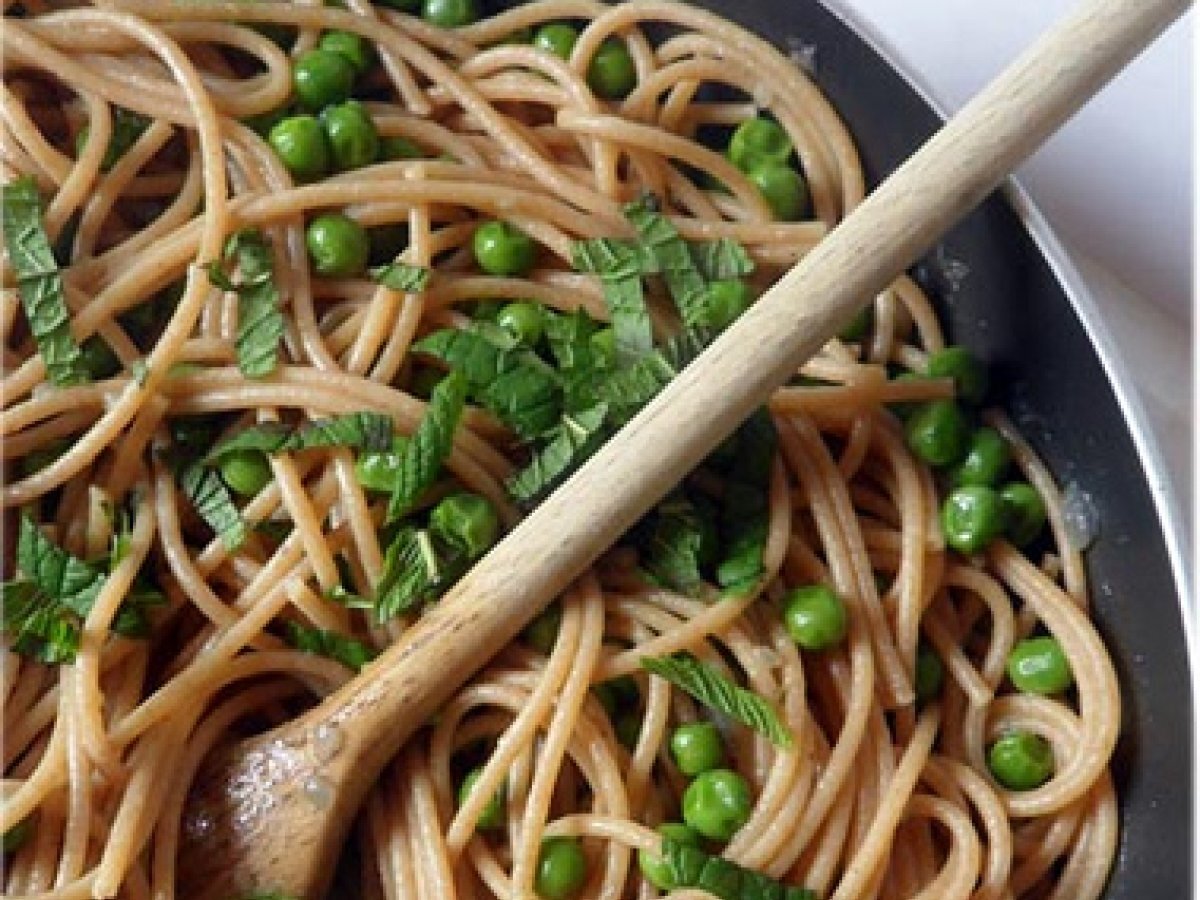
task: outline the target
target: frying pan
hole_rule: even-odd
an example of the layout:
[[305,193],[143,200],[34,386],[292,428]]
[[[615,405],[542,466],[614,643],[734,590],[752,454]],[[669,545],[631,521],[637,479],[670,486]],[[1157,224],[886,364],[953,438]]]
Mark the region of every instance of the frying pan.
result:
[[[1059,481],[1087,498],[1099,530],[1086,555],[1096,620],[1113,655],[1122,687],[1123,722],[1113,766],[1120,803],[1122,828],[1117,860],[1105,897],[1109,900],[1172,900],[1192,896],[1194,839],[1192,749],[1194,698],[1184,601],[1187,596],[1181,521],[1143,412],[1097,311],[1051,232],[1018,186],[1011,181],[953,230],[911,272],[935,300],[951,339],[970,347],[991,366],[999,398]],[[876,183],[932,136],[944,116],[864,33],[813,0],[698,0],[697,5],[708,7],[766,37],[798,57],[846,121],[859,146],[869,185]]]

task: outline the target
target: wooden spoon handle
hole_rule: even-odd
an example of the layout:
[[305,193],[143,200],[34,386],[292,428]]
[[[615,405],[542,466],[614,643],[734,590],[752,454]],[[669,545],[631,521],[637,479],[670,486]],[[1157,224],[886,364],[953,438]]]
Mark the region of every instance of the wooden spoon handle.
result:
[[364,674],[329,699],[312,715],[335,718],[370,742],[354,769],[372,779],[376,770],[440,704],[676,484],[875,295],[908,266],[1190,4],[1188,0],[1093,0],[1048,32],[879,187],[582,468],[523,521]]
[[329,861],[368,787],[407,739],[461,685],[752,412],[875,295],[912,262],[1190,4],[1184,0],[1091,0],[1049,31],[903,165],[579,471],[513,531],[364,673],[283,730],[301,741],[336,735],[316,777],[332,792],[333,808],[317,809],[301,790],[287,791],[267,806],[268,822],[226,845],[220,877],[314,897],[331,869]]

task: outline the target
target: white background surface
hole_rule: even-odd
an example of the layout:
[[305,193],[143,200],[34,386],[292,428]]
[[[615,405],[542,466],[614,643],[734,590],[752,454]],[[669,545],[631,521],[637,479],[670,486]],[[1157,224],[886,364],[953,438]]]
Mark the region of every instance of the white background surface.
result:
[[[1181,494],[1180,505],[1190,507],[1192,408],[1191,340],[1193,311],[1193,75],[1194,13],[1190,13],[1120,75],[1019,170],[1017,176],[1051,224],[1105,312],[1105,318],[1141,388],[1158,437]],[[961,106],[1050,25],[1076,5],[1077,0],[825,0],[884,40],[943,108],[952,111]]]

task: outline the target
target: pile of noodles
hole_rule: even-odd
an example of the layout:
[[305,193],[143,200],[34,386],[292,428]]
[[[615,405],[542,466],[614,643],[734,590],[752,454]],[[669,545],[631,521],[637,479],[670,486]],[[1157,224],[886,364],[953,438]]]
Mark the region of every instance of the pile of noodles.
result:
[[[473,302],[521,298],[606,319],[599,281],[571,270],[573,240],[628,234],[621,204],[652,191],[687,240],[732,237],[751,253],[762,290],[861,200],[865,186],[850,134],[797,64],[734,24],[682,3],[540,0],[450,32],[379,5],[114,1],[87,6],[31,0],[4,5],[0,178],[35,177],[51,241],[68,234],[64,281],[77,341],[99,333],[123,362],[122,374],[94,383],[54,388],[28,333],[10,272],[0,297],[4,345],[2,432],[8,533],[23,508],[72,554],[93,559],[110,545],[114,504],[131,508],[130,546],[87,617],[75,661],[52,667],[3,650],[3,829],[30,819],[33,833],[4,863],[5,896],[142,898],[188,893],[174,871],[189,784],[205,752],[234,735],[281,722],[352,676],[340,663],[287,647],[279,626],[290,619],[386,647],[410,619],[383,624],[325,598],[345,570],[370,585],[383,567],[374,500],[357,482],[348,449],[272,456],[273,482],[243,507],[246,521],[291,524],[279,543],[255,534],[235,553],[198,527],[161,453],[171,419],[230,412],[243,424],[371,409],[390,413],[400,434],[415,429],[425,405],[408,391],[414,338],[468,321]],[[888,402],[949,396],[948,381],[889,382],[887,363],[918,369],[945,339],[921,288],[905,277],[876,299],[873,330],[856,345],[834,340],[801,371],[823,385],[780,388],[770,405],[780,441],[771,479],[764,591],[710,603],[646,584],[629,549],[613,551],[561,599],[562,623],[549,657],[517,641],[472,679],[387,768],[356,824],[346,888],[369,898],[529,897],[543,837],[581,835],[588,862],[587,898],[654,897],[637,866],[636,850],[658,848],[656,824],[677,819],[684,783],[664,747],[674,725],[707,714],[686,695],[640,667],[640,657],[688,650],[776,704],[796,738],[791,750],[724,722],[731,763],[749,781],[754,799],[750,820],[720,852],[738,864],[834,898],[1093,898],[1102,892],[1117,842],[1117,804],[1107,766],[1120,718],[1115,675],[1089,618],[1082,562],[1065,538],[1054,483],[1022,438],[992,414],[1049,509],[1053,549],[1031,560],[1002,540],[972,560],[943,547],[934,474],[910,454]],[[291,62],[327,29],[353,30],[374,42],[381,64],[369,110],[382,134],[407,137],[429,158],[382,163],[298,187],[248,120],[288,102]],[[282,367],[268,379],[248,379],[235,366],[233,298],[204,277],[229,235],[251,226],[271,239],[286,320]],[[436,269],[428,291],[405,295],[365,279],[321,279],[311,274],[303,240],[307,214],[338,208],[366,225],[407,224],[406,262]],[[746,177],[696,136],[707,127],[731,125],[766,111],[791,135],[811,192],[812,220],[778,223]],[[503,485],[520,461],[503,426],[481,410],[468,410],[447,465],[447,479],[490,498],[510,526],[519,516]],[[849,637],[837,650],[801,653],[783,629],[777,602],[791,585],[829,582],[849,608]],[[1070,661],[1076,689],[1055,699],[1013,693],[1003,674],[1009,649],[1038,628],[1056,636]],[[990,778],[987,745],[1014,726],[1042,734],[1053,746],[1057,772],[1042,788],[1013,794]],[[525,279],[480,275],[468,250],[475,225],[486,217],[510,220],[542,245],[539,266]],[[625,101],[598,100],[584,78],[589,58],[609,34],[625,38],[639,81]],[[168,597],[147,640],[110,635],[110,623],[136,573],[144,568]],[[642,720],[635,744],[623,746],[590,686],[624,674],[638,682]],[[186,286],[160,338],[144,357],[117,318],[182,279]],[[504,38],[522,28],[569,18],[588,22],[569,62]],[[117,106],[149,117],[153,123],[110,170],[100,169]],[[940,698],[918,708],[912,683],[919,641],[934,647],[947,672]],[[486,764],[472,801],[458,809],[459,753],[483,747]],[[504,828],[477,832],[473,819],[502,783],[507,797]],[[67,448],[46,467],[22,475],[17,463],[64,437]],[[279,46],[251,23],[292,25],[294,38]],[[698,187],[697,171],[726,184],[727,193]],[[85,125],[92,136],[76,158],[76,136]]]

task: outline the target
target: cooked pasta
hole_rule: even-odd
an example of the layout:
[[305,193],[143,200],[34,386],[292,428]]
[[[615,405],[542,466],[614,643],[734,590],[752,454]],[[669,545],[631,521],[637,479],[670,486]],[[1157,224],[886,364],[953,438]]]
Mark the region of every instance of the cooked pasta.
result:
[[[711,13],[669,0],[536,0],[481,19],[471,0],[370,4],[5,0],[0,144],[4,205],[3,498],[6,515],[3,676],[5,895],[68,898],[201,896],[176,867],[179,847],[209,826],[187,803],[194,776],[212,748],[291,718],[361,670],[578,462],[862,199],[865,183],[850,134],[802,68],[764,40]],[[373,898],[573,897],[1094,898],[1102,893],[1116,848],[1118,816],[1108,764],[1121,716],[1114,670],[1090,620],[1081,551],[1068,540],[1052,476],[988,397],[981,365],[946,339],[922,287],[903,276],[498,657],[465,684],[377,779],[342,856],[334,895]]]

